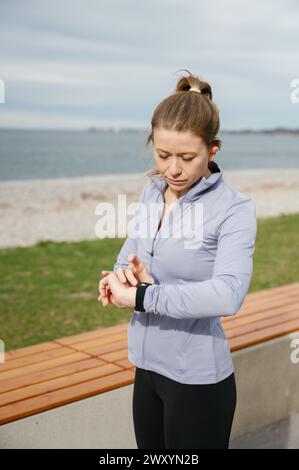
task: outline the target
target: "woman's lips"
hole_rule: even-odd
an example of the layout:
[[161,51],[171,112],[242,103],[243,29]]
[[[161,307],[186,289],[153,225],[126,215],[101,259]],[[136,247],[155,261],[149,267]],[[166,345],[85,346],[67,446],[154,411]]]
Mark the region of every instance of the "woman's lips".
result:
[[179,185],[184,183],[187,181],[185,180],[173,180],[169,178],[167,178],[170,183]]

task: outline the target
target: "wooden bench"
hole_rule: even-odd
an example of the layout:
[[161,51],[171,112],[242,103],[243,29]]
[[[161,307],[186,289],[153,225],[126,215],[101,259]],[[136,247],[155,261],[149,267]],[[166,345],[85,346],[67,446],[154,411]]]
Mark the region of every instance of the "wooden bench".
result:
[[[5,356],[6,363],[0,364],[0,424],[9,423],[16,420],[131,384],[134,382],[135,366],[127,360],[127,333],[128,323],[125,323],[47,342],[7,352]],[[286,285],[248,294],[238,314],[231,317],[222,317],[221,320],[232,352],[253,346],[299,330],[299,283]]]

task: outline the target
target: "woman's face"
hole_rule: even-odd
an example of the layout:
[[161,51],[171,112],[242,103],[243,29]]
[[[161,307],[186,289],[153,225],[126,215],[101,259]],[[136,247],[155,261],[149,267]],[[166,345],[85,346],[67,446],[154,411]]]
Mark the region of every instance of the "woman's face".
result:
[[154,155],[157,167],[160,173],[166,180],[171,190],[179,197],[187,191],[190,186],[202,176],[208,177],[212,174],[208,168],[208,162],[212,160],[219,147],[213,147],[209,150],[201,137],[195,136],[190,131],[182,132],[160,128],[155,128],[153,132],[154,148]]

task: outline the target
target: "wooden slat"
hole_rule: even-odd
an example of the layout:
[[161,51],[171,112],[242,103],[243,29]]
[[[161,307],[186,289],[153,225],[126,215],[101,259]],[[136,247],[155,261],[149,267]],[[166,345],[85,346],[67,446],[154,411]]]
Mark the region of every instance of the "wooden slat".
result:
[[125,369],[134,369],[136,368],[135,365],[130,362],[129,362],[128,358],[123,359],[117,360],[114,363],[119,366],[124,368]]
[[[271,306],[288,305],[295,302],[299,302],[299,294],[294,294],[288,293],[287,295],[283,294],[278,296],[273,299],[272,295],[270,299],[268,293],[268,299],[262,299],[257,302],[253,302],[247,297],[244,302],[240,309],[236,314],[238,318],[258,312],[268,310]],[[236,316],[231,316],[227,317],[222,317],[220,321],[228,322],[235,321]]]
[[118,341],[114,343],[109,343],[105,345],[97,347],[95,346],[94,348],[85,350],[92,356],[99,357],[99,356],[103,357],[107,354],[111,352],[123,351],[127,351],[127,337],[126,339],[122,341]]
[[[64,365],[69,363],[76,362],[82,359],[90,358],[90,356],[82,352],[72,352],[72,350],[70,354],[59,357],[52,359],[39,362],[22,367],[20,367],[6,371],[0,372],[0,379],[1,381],[29,374],[39,371],[50,369]],[[2,363],[0,366],[0,370],[2,370]]]
[[65,355],[72,354],[72,349],[65,347],[57,348],[42,352],[33,355],[33,354],[22,356],[1,365],[1,372],[5,373],[4,372],[9,370],[13,370],[17,368],[23,368],[28,365],[40,363],[47,360],[58,357],[59,358]]
[[[70,374],[95,367],[105,364],[105,362],[98,358],[92,358],[88,359],[85,359],[67,364],[58,366],[48,369],[20,376],[5,380],[0,383],[0,394],[8,391],[34,384],[64,376],[70,375]],[[1,373],[0,376],[1,379]]]
[[271,298],[273,298],[282,293],[285,293],[298,292],[299,288],[299,282],[295,283],[293,283],[268,289],[262,290],[248,294],[245,300],[252,302],[258,301],[267,298],[271,293]]
[[127,358],[127,345],[125,348],[112,352],[100,355],[99,357],[103,360],[107,361],[108,362],[115,362]]
[[[111,334],[106,335],[104,334],[98,337],[88,341],[77,342],[70,345],[67,347],[71,347],[76,350],[81,351],[89,352],[96,348],[98,348],[102,346],[114,344],[118,342],[122,342],[127,340],[127,329],[126,331],[117,333],[110,335]],[[55,342],[60,343],[60,339]]]
[[270,301],[268,300],[275,302],[281,300],[288,300],[292,299],[293,301],[293,296],[297,295],[293,290],[289,290],[291,291],[278,293],[274,295],[273,296],[271,292],[271,298],[269,298],[269,293],[267,298],[267,296],[266,296],[259,298],[255,299],[255,300],[248,296],[245,299],[240,309],[240,311],[246,310],[248,308],[255,310],[253,309],[259,308],[259,306],[264,304],[264,303]]
[[234,322],[226,323],[223,326],[226,332],[230,332],[231,331],[239,328],[245,325],[252,325],[254,326],[256,322],[273,317],[274,318],[279,317],[279,322],[287,321],[287,314],[290,312],[296,312],[299,317],[299,303],[295,304],[291,304],[278,307],[274,307],[268,311],[267,310],[260,313],[256,313],[238,318]]
[[59,345],[52,341],[50,342],[42,343],[31,346],[29,346],[14,350],[6,352],[5,355],[5,360],[8,362],[21,357],[32,355],[59,348]]
[[299,330],[299,318],[295,318],[297,319],[270,327],[263,330],[254,331],[244,335],[238,336],[232,339],[228,339],[230,347],[232,352],[241,349],[261,343]]
[[288,323],[294,320],[299,319],[298,310],[291,312],[287,313],[282,316],[278,316],[272,317],[257,321],[256,322],[237,327],[227,332],[227,338],[241,337],[246,334],[260,331],[264,331],[269,327],[277,325],[278,327]]
[[55,390],[63,389],[77,384],[86,382],[90,380],[105,376],[123,370],[122,368],[113,364],[105,364],[65,376],[45,381],[35,384],[20,388],[15,390],[0,394],[0,414],[1,412],[1,407],[7,404],[27,399],[35,396],[39,396]]
[[64,337],[57,340],[59,344],[66,345],[73,345],[80,342],[92,340],[92,339],[115,334],[115,333],[124,332],[127,330],[128,324],[124,323],[125,324],[120,324],[110,327],[101,328],[88,332],[84,332],[76,335]]
[[[251,315],[257,312],[262,312],[270,309],[273,307],[277,308],[276,307],[288,305],[292,304],[297,303],[299,302],[299,296],[298,296],[291,298],[289,293],[289,295],[288,296],[283,298],[263,300],[257,304],[253,305],[250,303],[247,304],[237,313],[238,317],[242,317],[247,315]],[[229,319],[233,319],[237,317],[228,317]]]

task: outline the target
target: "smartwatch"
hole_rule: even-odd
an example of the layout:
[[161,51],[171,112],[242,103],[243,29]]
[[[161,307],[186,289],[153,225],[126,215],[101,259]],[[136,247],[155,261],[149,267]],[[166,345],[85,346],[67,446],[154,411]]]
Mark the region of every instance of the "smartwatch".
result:
[[144,282],[139,282],[136,287],[137,287],[136,291],[135,306],[135,310],[144,312],[145,310],[143,305],[143,301],[146,289],[148,286],[153,285],[152,283]]

